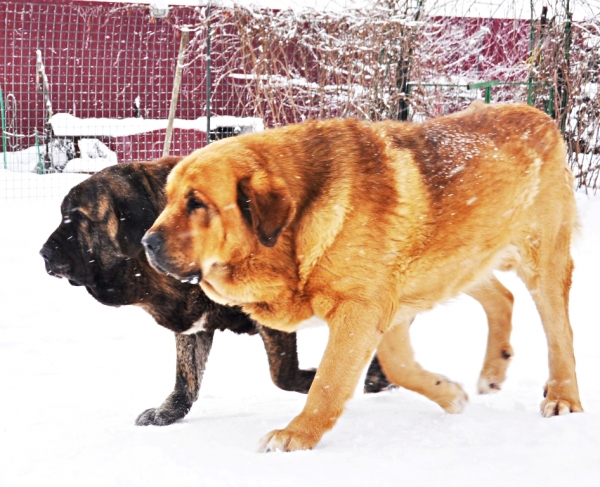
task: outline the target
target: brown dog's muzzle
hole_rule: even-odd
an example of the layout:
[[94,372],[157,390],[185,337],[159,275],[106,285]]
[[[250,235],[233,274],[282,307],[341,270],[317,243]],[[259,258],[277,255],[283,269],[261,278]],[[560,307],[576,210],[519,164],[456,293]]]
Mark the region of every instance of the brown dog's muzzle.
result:
[[197,284],[202,278],[201,271],[196,271],[190,274],[184,276],[177,272],[169,259],[165,250],[165,241],[161,231],[154,231],[147,234],[142,238],[142,243],[145,249],[146,254],[151,265],[160,273],[168,275],[172,275],[185,282],[189,282],[192,284]]
[[145,249],[146,254],[152,266],[158,271],[164,274],[168,273],[164,266],[165,265],[164,250],[164,239],[161,233],[157,231],[145,235],[142,239],[142,243]]

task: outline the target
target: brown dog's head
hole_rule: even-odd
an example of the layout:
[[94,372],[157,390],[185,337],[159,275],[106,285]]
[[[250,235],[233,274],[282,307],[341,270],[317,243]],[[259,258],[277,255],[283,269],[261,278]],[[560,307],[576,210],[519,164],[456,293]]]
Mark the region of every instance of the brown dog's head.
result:
[[207,275],[214,266],[222,266],[241,261],[257,250],[259,246],[272,247],[277,243],[278,237],[294,216],[295,206],[291,198],[285,181],[266,167],[248,142],[252,142],[253,134],[233,139],[219,141],[195,152],[183,160],[170,175],[167,184],[167,206],[143,239],[147,255],[151,263],[158,271],[171,274],[180,279],[195,283]]

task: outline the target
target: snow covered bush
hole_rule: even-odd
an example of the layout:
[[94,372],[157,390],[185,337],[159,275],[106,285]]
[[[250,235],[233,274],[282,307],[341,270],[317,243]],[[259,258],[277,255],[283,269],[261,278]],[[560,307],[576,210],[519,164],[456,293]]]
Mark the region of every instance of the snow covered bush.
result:
[[552,114],[563,131],[567,145],[569,163],[575,175],[577,185],[595,192],[599,189],[600,163],[600,91],[598,87],[600,80],[600,18],[594,17],[573,23],[557,8],[554,15],[536,25],[536,45],[534,58],[530,64],[530,72],[533,79],[547,84],[552,87]]
[[97,139],[89,139],[83,138],[78,141],[81,157],[72,159],[65,166],[63,172],[94,173],[104,168],[118,163],[117,155],[107,147],[104,143]]
[[236,96],[244,113],[262,118],[268,127],[298,122],[307,118],[356,117],[373,120],[390,119],[422,120],[459,110],[484,97],[484,90],[470,85],[488,81],[500,82],[490,91],[492,102],[527,102],[551,114],[563,130],[569,151],[569,162],[575,173],[578,186],[598,190],[600,106],[597,89],[600,51],[600,21],[597,17],[570,23],[563,1],[545,2],[542,17],[532,23],[517,10],[520,4],[516,2],[506,18],[453,17],[437,9],[442,2],[420,2],[412,0],[378,0],[367,8],[328,11],[305,9],[271,11],[263,9],[235,6],[225,15],[219,12],[212,17],[214,58],[218,60],[215,78],[233,80]]

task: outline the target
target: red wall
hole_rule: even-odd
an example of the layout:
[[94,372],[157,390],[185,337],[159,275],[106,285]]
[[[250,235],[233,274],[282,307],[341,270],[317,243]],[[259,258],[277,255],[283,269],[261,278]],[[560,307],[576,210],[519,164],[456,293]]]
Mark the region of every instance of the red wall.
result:
[[[2,51],[0,66],[0,82],[7,105],[7,132],[23,134],[24,137],[9,136],[9,151],[35,145],[35,129],[41,132],[44,128],[43,96],[36,88],[36,50],[41,49],[49,82],[54,113],[68,113],[83,118],[123,118],[135,116],[134,100],[139,95],[141,99],[141,116],[152,119],[167,119],[176,60],[181,35],[175,25],[201,23],[200,9],[190,7],[172,8],[170,17],[162,20],[151,19],[147,5],[134,5],[52,0],[30,0],[24,1],[0,2],[0,44]],[[461,46],[444,54],[449,75],[475,70],[485,79],[495,66],[521,62],[528,56],[529,22],[500,19],[440,19],[439,22],[474,33],[484,25],[490,28],[482,58],[467,57],[456,63]],[[176,117],[192,119],[206,115],[205,97],[206,89],[204,56],[200,55],[204,41],[204,28],[191,35],[190,42],[195,45],[197,56],[184,71]],[[164,131],[136,136],[104,140],[117,154],[120,161],[151,159],[161,155]],[[212,114],[245,116],[228,78],[213,80]],[[186,154],[205,144],[206,138],[203,132],[175,130],[171,154]],[[230,46],[212,44],[212,63],[218,65],[234,54]]]
[[[166,119],[168,115],[176,59],[180,41],[180,33],[173,24],[198,23],[198,17],[193,8],[176,8],[169,19],[151,21],[147,6],[49,0],[33,2],[0,2],[0,45],[3,52],[0,64],[0,81],[5,99],[10,92],[16,99],[15,129],[27,137],[9,140],[13,146],[27,147],[35,144],[34,131],[44,129],[43,96],[36,88],[36,50],[41,49],[50,87],[53,113],[67,113],[84,118],[92,117],[123,118],[135,116],[134,99],[140,95],[142,117],[154,119]],[[204,60],[185,69],[176,117],[191,119],[205,115]],[[119,160],[144,159],[161,155],[164,136],[163,131],[119,140],[105,140],[118,154]],[[195,131],[179,131],[173,138],[172,154],[187,153],[205,143],[205,134]],[[193,35],[190,39],[202,43],[202,39]],[[11,111],[6,116],[11,121]]]

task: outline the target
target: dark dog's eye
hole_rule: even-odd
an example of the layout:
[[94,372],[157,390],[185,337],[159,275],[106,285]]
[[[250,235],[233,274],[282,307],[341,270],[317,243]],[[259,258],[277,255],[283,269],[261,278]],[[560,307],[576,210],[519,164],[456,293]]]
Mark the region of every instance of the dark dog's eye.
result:
[[207,205],[193,197],[189,197],[187,205],[187,209],[188,213],[192,213],[194,210],[202,208],[207,208]]

